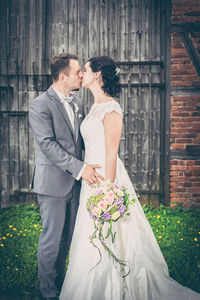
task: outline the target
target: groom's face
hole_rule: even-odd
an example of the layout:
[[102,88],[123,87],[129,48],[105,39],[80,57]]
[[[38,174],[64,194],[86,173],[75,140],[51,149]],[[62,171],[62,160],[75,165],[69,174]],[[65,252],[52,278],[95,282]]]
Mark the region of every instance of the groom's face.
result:
[[72,90],[72,89],[76,89],[80,88],[81,83],[83,75],[78,61],[74,59],[71,59],[69,65],[68,69],[63,74],[65,75],[61,78],[63,78],[63,83],[66,88]]

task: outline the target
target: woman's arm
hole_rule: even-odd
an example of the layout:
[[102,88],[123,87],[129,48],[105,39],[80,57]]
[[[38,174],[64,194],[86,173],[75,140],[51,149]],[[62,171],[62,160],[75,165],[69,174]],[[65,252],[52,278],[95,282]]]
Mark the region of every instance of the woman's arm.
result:
[[111,182],[114,182],[116,173],[116,163],[119,145],[122,131],[122,118],[120,114],[115,111],[114,110],[113,112],[106,114],[103,121],[104,126],[105,140],[106,163],[105,176],[106,179],[110,179]]

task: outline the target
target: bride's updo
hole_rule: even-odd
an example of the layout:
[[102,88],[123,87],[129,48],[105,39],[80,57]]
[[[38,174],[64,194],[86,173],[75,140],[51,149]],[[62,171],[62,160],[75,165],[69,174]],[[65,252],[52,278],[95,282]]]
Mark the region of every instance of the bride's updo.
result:
[[119,81],[119,71],[120,71],[116,64],[114,60],[107,56],[98,56],[100,57],[95,57],[88,60],[90,62],[90,66],[93,72],[96,72],[101,71],[103,84],[102,87],[103,91],[110,96],[118,98],[120,93],[121,89]]

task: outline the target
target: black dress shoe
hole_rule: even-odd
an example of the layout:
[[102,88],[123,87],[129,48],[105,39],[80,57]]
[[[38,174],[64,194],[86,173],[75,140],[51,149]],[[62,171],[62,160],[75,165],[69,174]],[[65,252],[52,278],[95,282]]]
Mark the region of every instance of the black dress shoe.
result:
[[42,298],[45,300],[59,300],[59,298],[57,297],[50,297],[46,298]]
[[57,297],[41,297],[40,300],[59,300],[59,298]]

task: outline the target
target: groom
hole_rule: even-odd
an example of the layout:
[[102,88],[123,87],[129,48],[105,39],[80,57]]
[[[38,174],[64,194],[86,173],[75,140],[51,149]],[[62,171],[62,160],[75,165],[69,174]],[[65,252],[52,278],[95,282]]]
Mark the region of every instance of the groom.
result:
[[82,148],[83,142],[80,133],[80,125],[84,116],[83,104],[79,98],[70,92],[74,89],[80,88],[82,77],[83,75],[81,71],[77,56],[72,54],[60,54],[52,59],[50,67],[53,84],[47,91],[37,97],[31,104],[29,112],[29,119],[34,138],[35,154],[35,166],[32,186],[34,187],[40,207],[41,220],[43,228],[39,241],[38,256],[38,269],[42,299],[56,299],[64,280],[65,272],[65,263],[71,240],[79,201],[80,187],[81,185],[80,178],[84,179],[88,184],[99,183],[99,179],[104,180],[95,170],[100,165],[87,165],[82,162]]

